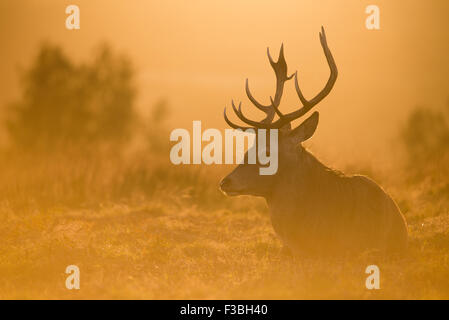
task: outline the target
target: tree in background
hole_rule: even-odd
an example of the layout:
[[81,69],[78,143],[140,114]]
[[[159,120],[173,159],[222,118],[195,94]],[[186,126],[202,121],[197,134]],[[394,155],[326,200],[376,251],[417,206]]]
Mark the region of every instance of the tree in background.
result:
[[433,109],[420,107],[412,111],[407,120],[401,132],[401,139],[405,152],[408,165],[407,176],[411,181],[420,183],[422,182],[432,188],[431,193],[440,196],[444,194],[445,197],[449,196],[449,165],[449,103],[445,108]]
[[22,95],[20,99],[8,106],[6,128],[12,144],[23,149],[32,151],[57,149],[69,146],[89,146],[101,143],[122,143],[129,138],[135,119],[134,103],[136,94],[134,83],[134,73],[130,62],[126,57],[117,55],[109,47],[105,45],[100,48],[90,63],[75,64],[63,52],[59,47],[46,44],[42,46],[31,67],[22,73]]
[[153,151],[158,152],[168,152],[169,148],[169,142],[167,137],[169,137],[169,133],[167,127],[167,120],[170,113],[169,103],[164,99],[160,99],[162,100],[157,101],[151,109],[151,112],[147,120],[144,124],[145,130],[145,138],[149,148]]

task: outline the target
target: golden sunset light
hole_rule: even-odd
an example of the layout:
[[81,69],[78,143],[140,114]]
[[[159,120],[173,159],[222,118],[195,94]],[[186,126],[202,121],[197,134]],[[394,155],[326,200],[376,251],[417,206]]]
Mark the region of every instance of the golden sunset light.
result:
[[[449,1],[275,0],[117,1],[1,0],[0,5],[0,216],[0,299],[286,299],[449,299],[449,166],[449,34]],[[182,315],[199,315],[201,310],[188,306],[178,312]],[[213,310],[204,309],[204,314],[212,316]],[[232,129],[248,129],[247,134]]]

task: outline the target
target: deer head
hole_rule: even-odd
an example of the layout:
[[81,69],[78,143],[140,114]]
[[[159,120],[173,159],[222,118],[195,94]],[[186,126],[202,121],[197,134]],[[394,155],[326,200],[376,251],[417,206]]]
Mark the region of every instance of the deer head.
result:
[[[275,73],[276,79],[276,91],[274,97],[270,97],[270,104],[264,105],[258,102],[251,93],[246,79],[246,93],[250,102],[267,115],[262,121],[254,121],[243,115],[241,108],[241,103],[236,107],[233,100],[231,104],[235,113],[240,120],[249,126],[236,125],[228,119],[225,107],[224,114],[224,119],[231,128],[244,130],[249,129],[265,129],[269,130],[278,129],[278,148],[279,170],[275,175],[259,175],[260,164],[249,164],[245,161],[239,165],[227,176],[220,183],[220,189],[228,195],[246,195],[267,196],[276,184],[276,180],[280,174],[285,173],[286,168],[296,168],[298,160],[298,146],[302,149],[301,143],[311,137],[314,133],[318,124],[319,116],[316,111],[296,128],[291,129],[291,122],[303,116],[328,95],[333,87],[338,74],[336,65],[328,46],[323,26],[320,35],[320,41],[330,69],[330,76],[325,86],[316,96],[309,100],[305,98],[298,84],[298,76],[297,71],[289,76],[282,45],[280,51],[278,61],[273,61],[268,48],[267,53],[269,61]],[[296,92],[302,105],[299,109],[284,115],[279,109],[285,82],[294,78]],[[254,145],[260,150],[260,148],[270,150],[269,145],[261,146]],[[244,158],[247,159],[247,153]]]

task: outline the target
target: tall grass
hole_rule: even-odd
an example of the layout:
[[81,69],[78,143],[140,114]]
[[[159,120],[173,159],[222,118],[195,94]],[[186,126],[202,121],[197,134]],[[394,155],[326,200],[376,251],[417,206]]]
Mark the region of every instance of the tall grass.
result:
[[[52,140],[48,145],[34,134],[36,127],[27,128],[26,139],[12,140],[10,147],[0,152],[0,298],[239,298],[243,299],[256,298],[449,298],[449,240],[448,129],[447,122],[434,119],[445,118],[443,110],[430,115],[428,110],[413,112],[401,133],[401,146],[406,161],[401,164],[393,153],[391,160],[398,164],[389,173],[364,163],[347,169],[351,172],[368,173],[388,191],[398,203],[408,220],[410,236],[409,252],[401,258],[387,258],[368,252],[360,256],[310,260],[288,255],[273,230],[265,200],[253,197],[227,198],[218,191],[218,182],[231,168],[227,166],[175,166],[169,161],[168,136],[164,122],[168,107],[163,101],[156,106],[148,122],[159,126],[145,127],[137,120],[131,128],[145,141],[142,147],[128,151],[122,139],[106,139],[102,130],[104,123],[91,118],[101,139],[88,140],[91,128],[86,127],[82,138],[76,143],[66,137],[78,132],[76,125],[61,139]],[[51,67],[52,73],[36,62],[38,81],[62,70],[76,71],[81,80],[94,75],[104,75],[105,62],[100,59],[88,68],[74,65],[56,49],[48,48],[40,58]],[[91,114],[97,104],[92,102],[105,97],[77,80],[74,87],[70,79],[65,86],[70,89],[62,94],[65,100],[75,92],[85,92],[85,98],[94,99],[82,109]],[[368,291],[365,287],[365,267],[376,263],[381,269],[381,291]],[[65,289],[65,268],[73,263],[81,269],[81,290]],[[42,93],[44,83],[37,81],[32,92],[49,100],[49,108],[60,108],[61,94],[52,90]],[[22,116],[13,128],[17,137],[22,137],[20,129],[34,123],[34,116],[19,112]],[[45,121],[45,111],[40,118],[45,138],[51,140],[57,132]],[[125,89],[124,100],[119,99],[119,105],[132,113],[131,94]],[[95,76],[91,80],[101,87],[115,87],[117,82]],[[34,107],[42,102],[25,99],[18,104],[39,113]],[[128,82],[132,76],[127,72],[118,72],[110,78]],[[106,59],[106,65],[122,66],[121,60]],[[72,118],[58,109],[58,121]],[[117,99],[107,99],[112,110]],[[71,108],[77,109],[78,101],[72,101]],[[120,122],[120,114],[115,114],[114,119]],[[114,126],[107,126],[108,132],[113,132]],[[49,55],[58,59],[48,60]]]

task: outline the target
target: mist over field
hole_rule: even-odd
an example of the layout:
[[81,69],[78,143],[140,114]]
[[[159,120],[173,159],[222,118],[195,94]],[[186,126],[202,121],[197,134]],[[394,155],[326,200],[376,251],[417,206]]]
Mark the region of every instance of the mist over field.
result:
[[[449,299],[449,105],[447,19],[440,14],[449,7],[442,1],[410,1],[400,6],[386,1],[378,1],[382,11],[382,29],[373,33],[364,29],[364,5],[354,0],[344,9],[331,0],[321,3],[288,1],[259,3],[211,2],[159,4],[138,1],[133,5],[80,1],[82,28],[74,32],[64,29],[64,3],[29,1],[23,8],[9,0],[0,5],[0,27],[4,53],[0,65],[0,299],[304,299],[317,298],[344,299]],[[272,94],[274,81],[265,52],[268,45],[276,56],[283,41],[290,73],[298,68],[306,96],[312,96],[327,80],[328,72],[317,35],[323,24],[340,73],[334,90],[318,107],[321,117],[316,134],[306,145],[325,164],[349,174],[364,174],[375,180],[391,195],[408,221],[409,248],[402,257],[385,257],[373,252],[341,257],[304,258],[286,253],[271,224],[265,199],[246,196],[228,198],[218,190],[220,180],[232,170],[233,165],[175,165],[170,162],[170,132],[175,128],[192,129],[192,120],[201,120],[204,128],[225,128],[223,109],[232,99],[242,100],[245,113],[257,118],[244,94],[244,80],[248,76],[255,96],[266,102]],[[378,264],[381,274],[381,290],[366,290],[366,266]],[[81,273],[81,290],[66,290],[66,266],[77,265]],[[293,87],[288,84],[282,108],[290,111],[298,104]],[[42,6],[44,23],[37,23],[36,7]],[[420,23],[408,18],[418,11],[421,15]],[[277,26],[263,24],[272,14]],[[17,34],[24,34],[22,42],[13,41]],[[235,23],[225,23],[231,13]],[[256,5],[259,13],[250,15]]]

